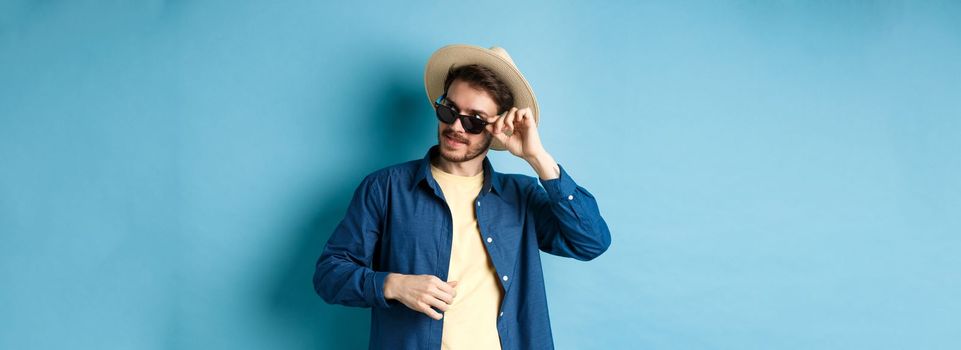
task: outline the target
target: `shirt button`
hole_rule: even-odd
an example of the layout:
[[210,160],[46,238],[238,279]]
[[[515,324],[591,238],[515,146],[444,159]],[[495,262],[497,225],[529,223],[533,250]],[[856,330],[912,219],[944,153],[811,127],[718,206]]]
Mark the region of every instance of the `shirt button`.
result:
[[501,316],[503,316],[503,311],[502,313],[501,311],[499,316],[503,317]]
[[508,276],[506,275],[504,275],[503,278],[504,281],[507,281],[508,280]]
[[573,200],[573,195],[569,195],[568,198],[568,200]]
[[488,243],[491,243],[492,242],[492,238],[490,237],[488,237],[487,240]]
[[481,205],[480,201],[477,201],[477,206],[480,206]]

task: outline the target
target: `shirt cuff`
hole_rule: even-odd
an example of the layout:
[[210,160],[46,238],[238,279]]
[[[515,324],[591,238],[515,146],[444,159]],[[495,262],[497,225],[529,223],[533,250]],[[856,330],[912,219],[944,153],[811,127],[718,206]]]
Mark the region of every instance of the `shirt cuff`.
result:
[[390,308],[390,305],[384,296],[383,292],[385,279],[389,272],[378,272],[376,271],[370,274],[370,284],[371,288],[367,292],[370,303],[372,305],[383,308]]
[[573,200],[573,195],[577,187],[576,183],[570,177],[559,163],[558,167],[560,171],[560,176],[555,179],[545,180],[538,178],[538,179],[548,194],[549,198],[554,202],[566,201]]

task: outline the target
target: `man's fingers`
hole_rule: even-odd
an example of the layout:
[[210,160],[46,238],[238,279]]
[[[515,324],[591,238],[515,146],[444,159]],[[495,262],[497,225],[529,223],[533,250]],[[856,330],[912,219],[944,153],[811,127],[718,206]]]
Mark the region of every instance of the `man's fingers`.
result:
[[514,122],[517,116],[518,109],[516,107],[512,107],[505,118],[504,125],[505,129],[507,130],[509,135],[513,134],[514,128]]
[[529,107],[524,109],[520,110],[519,114],[518,121],[519,126],[525,129],[529,128],[529,127],[533,126],[533,114]]
[[437,287],[442,291],[447,294],[453,297],[455,294],[454,285],[456,285],[456,280],[453,285],[450,284],[451,282],[440,283]]
[[429,305],[443,312],[447,311],[450,307],[450,303],[446,302],[443,300],[436,298],[430,298],[427,302]]
[[504,121],[507,115],[507,113],[505,113],[505,114],[497,119],[494,125],[494,133],[495,135],[501,133],[503,130],[504,125]]
[[502,133],[500,128],[502,127],[503,119],[502,117],[498,117],[497,121],[488,125],[492,128],[489,131],[494,138],[505,144],[509,137]]
[[431,308],[429,304],[423,303],[418,303],[418,311],[422,312],[423,313],[436,320],[440,320],[442,317],[442,315]]
[[409,307],[414,310],[422,313],[436,320],[442,319],[443,315],[437,311],[445,312],[449,309],[454,297],[454,291],[453,286],[456,285],[456,281],[450,284],[433,275],[420,275],[416,281],[417,285],[411,287],[418,292],[410,295],[412,297],[403,302]]
[[424,298],[430,299],[437,298],[443,300],[448,303],[452,302],[452,297],[449,292],[449,287],[446,282],[442,280],[438,277],[433,275],[429,275],[429,279],[427,284],[425,287],[425,293]]
[[450,294],[454,297],[456,297],[457,292],[456,291],[456,287],[458,283],[458,281],[451,281],[453,282],[448,282],[448,284],[451,288],[451,290]]
[[451,304],[453,301],[453,297],[454,296],[449,293],[439,289],[433,289],[431,293],[434,298],[439,299],[447,304]]

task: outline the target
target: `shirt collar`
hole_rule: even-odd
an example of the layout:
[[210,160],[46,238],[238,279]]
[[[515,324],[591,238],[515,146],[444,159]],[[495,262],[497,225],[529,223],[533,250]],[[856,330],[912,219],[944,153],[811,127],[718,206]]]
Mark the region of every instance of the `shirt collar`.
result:
[[[437,188],[436,181],[431,174],[430,169],[431,162],[432,157],[439,155],[439,145],[433,145],[427,152],[423,159],[419,162],[411,187],[411,191],[422,182],[427,182],[431,188]],[[499,195],[501,190],[500,187],[499,175],[494,170],[488,157],[485,155],[483,162],[484,178],[481,196],[491,191]]]

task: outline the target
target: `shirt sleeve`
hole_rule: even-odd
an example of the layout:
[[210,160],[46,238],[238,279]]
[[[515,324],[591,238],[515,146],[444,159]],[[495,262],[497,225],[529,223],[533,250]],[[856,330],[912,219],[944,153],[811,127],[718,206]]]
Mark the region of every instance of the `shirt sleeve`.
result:
[[608,249],[611,243],[611,238],[608,226],[600,214],[596,200],[585,188],[578,186],[566,172],[559,163],[560,177],[549,180],[538,179],[543,187],[533,183],[528,195],[529,210],[533,212],[539,248],[543,251],[555,255],[574,258],[583,261],[589,261],[599,256]]
[[374,271],[372,261],[381,236],[384,208],[386,202],[384,188],[373,176],[369,174],[356,189],[345,216],[330,236],[317,262],[313,280],[315,290],[326,303],[350,306],[391,308],[383,294],[384,281],[388,272]]

